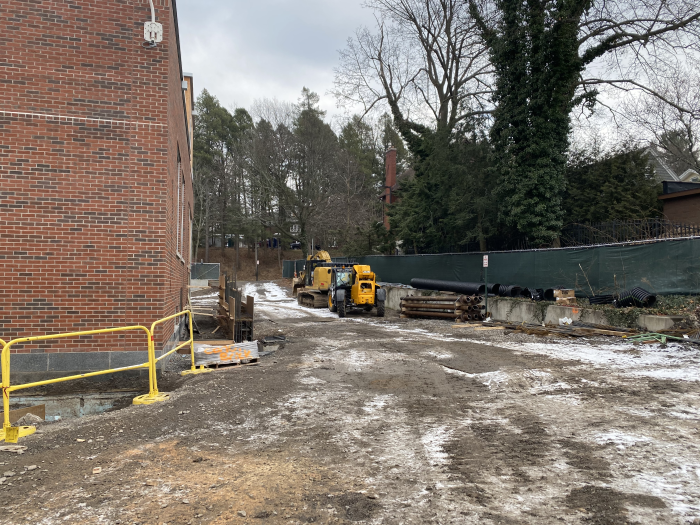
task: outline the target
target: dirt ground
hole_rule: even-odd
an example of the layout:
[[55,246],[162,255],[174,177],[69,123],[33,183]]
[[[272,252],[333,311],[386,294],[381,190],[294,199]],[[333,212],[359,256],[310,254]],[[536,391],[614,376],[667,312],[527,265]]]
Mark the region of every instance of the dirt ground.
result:
[[[364,312],[340,320],[326,310],[307,310],[291,301],[282,282],[248,283],[243,291],[256,296],[256,336],[285,335],[288,342],[254,366],[224,369],[208,374],[179,378],[176,361],[161,383],[172,393],[169,401],[149,406],[131,406],[101,415],[42,426],[37,433],[20,441],[29,448],[23,456],[0,451],[0,472],[13,472],[0,487],[0,523],[218,524],[229,523],[513,524],[518,523],[700,523],[700,450],[698,446],[700,347],[689,345],[631,345],[616,339],[585,340],[538,337],[500,331],[477,331],[447,322],[406,320],[391,312],[383,320]],[[202,291],[195,300],[200,310],[215,301],[214,291]],[[204,317],[196,318],[203,333],[211,328]]]

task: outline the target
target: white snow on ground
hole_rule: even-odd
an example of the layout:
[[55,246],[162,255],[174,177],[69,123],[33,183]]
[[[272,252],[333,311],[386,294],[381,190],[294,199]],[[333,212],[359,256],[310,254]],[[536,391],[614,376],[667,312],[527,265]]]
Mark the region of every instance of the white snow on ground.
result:
[[[630,343],[620,342],[616,344],[551,342],[522,342],[500,341],[496,342],[483,340],[450,338],[430,333],[430,338],[453,342],[459,341],[477,344],[511,349],[521,353],[532,353],[565,360],[575,360],[605,368],[630,376],[689,381],[700,381],[700,347],[671,343],[665,348],[659,344],[636,346]],[[416,335],[423,335],[424,330],[415,330]],[[403,332],[410,331],[405,329],[397,329]]]
[[[576,360],[606,368],[610,368],[629,376],[688,381],[700,381],[700,346],[695,346],[670,343],[665,348],[659,344],[647,344],[638,346],[622,341],[609,344],[592,343],[542,342],[533,342],[491,341],[447,336],[433,333],[421,328],[407,328],[397,325],[387,324],[383,328],[391,332],[397,332],[416,340],[422,338],[447,342],[464,342],[511,349],[523,353],[532,353],[565,360]],[[351,319],[356,322],[371,323],[372,319]]]
[[242,294],[245,296],[253,296],[255,303],[255,309],[259,312],[264,313],[276,319],[289,318],[299,318],[311,316],[320,317],[337,317],[337,314],[332,313],[326,308],[313,309],[302,306],[298,304],[296,299],[289,297],[287,291],[275,283],[269,282],[250,282],[243,285]]
[[446,372],[451,374],[475,379],[481,382],[490,388],[501,383],[509,381],[509,375],[501,371],[496,371],[474,374],[464,372],[446,367],[443,367]]
[[634,445],[641,442],[650,442],[649,438],[642,436],[637,436],[613,429],[609,430],[609,431],[596,434],[593,439],[600,444],[614,443],[619,448],[623,448]]
[[443,446],[449,439],[452,433],[446,426],[441,426],[428,431],[421,437],[421,441],[425,449],[427,456],[430,462],[443,464],[447,462],[449,455],[444,452]]
[[377,395],[372,401],[368,401],[363,408],[364,411],[370,414],[381,412],[381,410],[390,403],[393,397],[392,395]]

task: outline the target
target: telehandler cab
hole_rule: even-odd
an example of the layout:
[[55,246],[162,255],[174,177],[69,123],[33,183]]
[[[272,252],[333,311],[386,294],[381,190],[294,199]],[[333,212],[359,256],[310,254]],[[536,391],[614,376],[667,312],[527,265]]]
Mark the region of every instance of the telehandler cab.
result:
[[340,318],[345,317],[348,310],[354,308],[364,308],[367,312],[376,307],[378,317],[384,317],[385,309],[386,291],[376,284],[376,276],[367,265],[355,265],[351,267],[333,267],[328,294],[328,307],[331,312],[337,312]]

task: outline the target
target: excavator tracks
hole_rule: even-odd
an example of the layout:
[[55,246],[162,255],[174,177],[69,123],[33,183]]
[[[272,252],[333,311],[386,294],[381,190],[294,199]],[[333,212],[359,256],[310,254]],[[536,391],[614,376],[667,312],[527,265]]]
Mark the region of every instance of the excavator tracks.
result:
[[328,308],[328,298],[327,293],[316,292],[299,290],[297,294],[297,298],[298,304],[305,307],[314,308]]

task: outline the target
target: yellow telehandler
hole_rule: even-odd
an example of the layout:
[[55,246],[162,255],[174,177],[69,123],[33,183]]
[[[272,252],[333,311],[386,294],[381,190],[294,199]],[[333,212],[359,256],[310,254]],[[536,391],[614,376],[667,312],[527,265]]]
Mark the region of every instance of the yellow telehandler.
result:
[[329,311],[338,313],[339,318],[345,317],[348,310],[355,308],[364,308],[367,312],[376,307],[378,317],[385,317],[386,290],[382,289],[376,282],[376,276],[368,265],[336,266],[331,268],[330,285],[327,298]]

